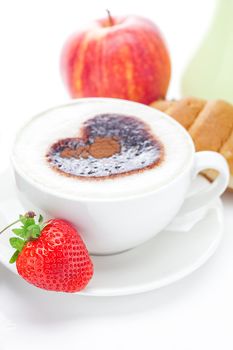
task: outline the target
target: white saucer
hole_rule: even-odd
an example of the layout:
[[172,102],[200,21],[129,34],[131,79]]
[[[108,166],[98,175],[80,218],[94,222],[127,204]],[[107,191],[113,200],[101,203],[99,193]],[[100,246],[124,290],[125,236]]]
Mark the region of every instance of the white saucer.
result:
[[[207,261],[214,253],[221,239],[223,230],[223,214],[221,200],[217,199],[213,204],[205,216],[187,232],[174,232],[164,231],[159,234],[153,239],[137,248],[131,250],[120,254],[109,256],[92,256],[95,272],[93,278],[85,290],[76,294],[88,296],[114,296],[135,294],[144,292],[159,288],[177,281],[193,272]],[[17,219],[19,214],[26,212],[17,198],[12,171],[8,171],[0,175],[0,228]],[[9,242],[11,231],[9,231],[0,236],[0,261],[12,272],[17,273],[15,265],[10,265],[8,262],[12,252]],[[194,188],[206,187],[210,185],[204,178],[200,177],[196,181]]]

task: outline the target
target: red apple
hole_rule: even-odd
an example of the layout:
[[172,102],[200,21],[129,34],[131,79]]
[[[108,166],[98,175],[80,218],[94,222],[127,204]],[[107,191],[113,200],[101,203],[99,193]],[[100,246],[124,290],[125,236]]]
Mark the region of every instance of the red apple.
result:
[[116,17],[111,17],[109,14],[108,18],[99,20],[95,22],[89,27],[82,31],[78,32],[71,37],[65,45],[62,53],[61,64],[63,77],[72,97],[110,97],[126,99],[148,104],[158,99],[165,97],[169,83],[171,70],[169,54],[163,39],[158,29],[154,23],[147,19],[138,16]]

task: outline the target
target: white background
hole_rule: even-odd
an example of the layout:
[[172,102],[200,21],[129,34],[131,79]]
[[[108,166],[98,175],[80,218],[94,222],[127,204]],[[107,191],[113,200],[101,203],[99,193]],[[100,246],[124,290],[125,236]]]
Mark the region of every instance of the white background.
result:
[[[75,295],[54,295],[32,287],[0,265],[0,350],[23,349],[70,349],[122,349],[197,350],[216,349],[233,350],[233,336],[232,332],[233,312],[233,218],[231,218],[233,205],[233,195],[227,193],[224,197],[226,224],[224,238],[216,254],[206,265],[189,277],[169,287],[153,292],[131,297],[107,298],[87,298]],[[2,147],[0,166],[4,166],[8,158],[8,147],[19,124],[31,116],[47,108],[68,101],[68,96],[59,76],[59,54],[64,41],[68,35],[84,24],[99,17],[105,16],[105,9],[110,8],[112,15],[133,13],[149,17],[155,21],[161,29],[166,39],[171,55],[173,72],[169,93],[169,97],[178,97],[181,74],[187,62],[200,42],[209,25],[216,1],[166,0],[143,1],[127,0],[123,1],[57,0],[0,0],[0,140],[5,142]]]

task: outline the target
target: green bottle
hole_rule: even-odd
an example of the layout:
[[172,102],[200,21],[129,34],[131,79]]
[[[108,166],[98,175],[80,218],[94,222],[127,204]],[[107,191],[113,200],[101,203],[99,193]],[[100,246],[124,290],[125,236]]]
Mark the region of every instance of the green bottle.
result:
[[210,29],[201,46],[186,70],[183,76],[181,90],[183,96],[193,96],[208,99],[224,99],[232,103],[233,103],[233,0],[218,0],[218,2],[214,18]]

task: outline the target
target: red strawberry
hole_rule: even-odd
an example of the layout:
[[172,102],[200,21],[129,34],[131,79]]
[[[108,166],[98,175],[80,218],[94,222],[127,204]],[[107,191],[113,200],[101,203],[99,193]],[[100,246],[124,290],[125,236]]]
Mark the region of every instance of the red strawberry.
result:
[[36,215],[32,211],[21,217],[19,221],[23,224],[20,229],[14,229],[13,232],[19,237],[14,237],[10,238],[10,243],[16,250],[9,263],[16,263],[18,273],[28,282],[40,288],[48,290],[66,292],[77,292],[83,289],[88,283],[92,277],[93,273],[93,265],[85,245],[77,231],[69,222],[59,219],[54,219],[49,221],[43,226],[41,215],[36,225],[34,217]]

